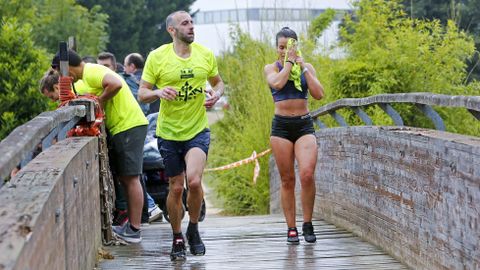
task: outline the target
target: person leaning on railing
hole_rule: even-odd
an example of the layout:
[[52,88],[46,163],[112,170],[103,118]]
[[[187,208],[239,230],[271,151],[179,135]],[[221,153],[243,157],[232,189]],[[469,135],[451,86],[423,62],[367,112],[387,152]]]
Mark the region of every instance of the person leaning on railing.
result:
[[[143,204],[143,193],[139,177],[142,173],[143,153],[143,145],[146,135],[148,122],[123,78],[108,68],[102,65],[83,62],[79,55],[72,50],[68,50],[68,74],[74,82],[83,81],[84,87],[76,90],[78,94],[90,94],[98,97],[98,102],[105,112],[105,125],[108,133],[107,137],[110,163],[112,170],[119,178],[127,193],[127,200],[129,221],[122,226],[114,226],[113,231],[121,238],[128,242],[139,243],[141,239],[140,227]],[[52,60],[52,68],[58,70],[60,65],[60,53],[58,52]]]
[[298,39],[296,33],[287,27],[283,27],[276,35],[277,52],[278,56],[276,61],[265,66],[264,73],[271,90],[275,106],[275,115],[272,122],[272,128],[270,140],[271,146],[281,178],[281,201],[288,228],[287,235],[287,244],[299,244],[298,232],[296,227],[295,190],[295,181],[294,160],[297,159],[301,186],[301,199],[303,211],[303,224],[302,229],[305,241],[312,243],[317,242],[312,223],[312,218],[315,196],[315,186],[314,175],[317,158],[317,146],[312,119],[307,108],[307,98],[308,92],[314,99],[321,99],[324,95],[323,88],[316,76],[316,72],[312,65],[305,62],[297,46]]

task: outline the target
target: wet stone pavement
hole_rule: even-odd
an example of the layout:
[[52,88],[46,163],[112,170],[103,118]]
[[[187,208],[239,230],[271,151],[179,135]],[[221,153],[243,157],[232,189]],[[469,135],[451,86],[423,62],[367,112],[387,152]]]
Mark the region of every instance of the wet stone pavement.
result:
[[[215,215],[209,216],[198,226],[206,248],[206,256],[194,256],[190,254],[187,247],[187,260],[183,262],[170,262],[169,255],[172,239],[170,226],[167,222],[154,223],[142,229],[143,241],[139,244],[134,244],[127,246],[103,247],[116,257],[112,260],[104,260],[100,261],[97,269],[172,269],[273,269],[408,269],[378,248],[365,242],[348,232],[337,228],[321,220],[313,221],[317,238],[317,244],[307,244],[301,236],[301,244],[297,246],[290,246],[286,244],[286,226],[282,216],[275,215],[261,216],[225,217]],[[184,233],[187,225],[186,217],[182,227]],[[297,224],[301,230],[301,221],[297,220]]]

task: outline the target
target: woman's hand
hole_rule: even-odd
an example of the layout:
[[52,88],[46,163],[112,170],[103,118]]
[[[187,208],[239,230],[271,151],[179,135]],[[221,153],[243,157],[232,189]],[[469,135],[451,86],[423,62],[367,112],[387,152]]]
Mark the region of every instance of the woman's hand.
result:
[[298,58],[297,54],[297,50],[296,46],[292,46],[287,52],[287,60],[291,61],[295,63],[296,59]]
[[305,63],[303,58],[301,57],[297,57],[295,61],[300,67],[302,71],[305,67]]

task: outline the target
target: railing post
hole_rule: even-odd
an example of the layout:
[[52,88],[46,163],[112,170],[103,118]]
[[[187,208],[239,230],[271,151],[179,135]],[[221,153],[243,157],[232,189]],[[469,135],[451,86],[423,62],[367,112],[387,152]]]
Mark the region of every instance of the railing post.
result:
[[60,42],[59,45],[60,59],[59,57],[60,63],[60,71],[62,76],[68,76],[69,66],[69,60],[68,56],[67,43],[65,42]]
[[59,141],[65,139],[67,136],[67,132],[75,126],[82,118],[83,117],[80,117],[76,116],[69,121],[61,124],[60,129],[58,133],[58,137],[57,137]]
[[361,119],[365,124],[365,125],[369,126],[373,125],[373,121],[371,119],[361,108],[362,107],[351,107],[351,108]]
[[55,137],[57,137],[58,133],[60,129],[59,126],[57,126],[43,139],[41,145],[42,143],[42,151],[44,151],[51,146]]
[[478,120],[480,120],[480,112],[475,110],[468,109],[469,112]]
[[77,51],[77,45],[76,40],[74,36],[70,36],[69,38],[68,36],[68,48],[74,51]]
[[49,146],[55,137],[59,140],[65,138],[65,133],[78,122],[81,118],[85,117],[86,111],[86,106],[69,106],[38,116],[26,123],[16,128],[4,139],[0,143],[0,147],[2,154],[0,157],[0,187],[2,186],[4,179],[8,178],[12,169],[19,165],[24,166],[32,159],[33,153],[37,151],[38,145],[42,144],[44,149]]
[[315,125],[316,123],[317,125],[320,129],[328,128],[327,127],[318,117],[317,117],[318,118],[314,118]]
[[335,111],[333,111],[329,112],[329,113],[335,120],[340,126],[344,127],[348,127],[348,125],[342,116]]
[[398,112],[388,103],[378,103],[378,104],[382,110],[386,112],[392,119],[397,126],[404,126],[403,120]]
[[434,124],[436,129],[441,131],[445,131],[445,126],[441,117],[440,116],[431,106],[423,104],[416,104],[416,105]]

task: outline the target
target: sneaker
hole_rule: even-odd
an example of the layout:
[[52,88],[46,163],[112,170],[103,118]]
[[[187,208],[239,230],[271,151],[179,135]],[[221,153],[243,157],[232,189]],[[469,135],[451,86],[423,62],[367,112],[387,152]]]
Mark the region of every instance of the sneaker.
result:
[[314,229],[312,223],[313,222],[304,222],[302,228],[302,233],[306,242],[311,243],[315,243],[316,241],[316,237],[314,233]]
[[185,261],[186,259],[186,254],[185,250],[186,250],[184,241],[183,236],[181,238],[177,238],[173,240],[172,249],[170,255],[171,262],[172,261]]
[[118,209],[114,210],[113,215],[112,225],[115,226],[121,226],[128,222],[128,215],[127,210],[116,210]]
[[120,226],[113,226],[113,232],[119,237],[125,241],[131,243],[140,243],[142,239],[141,235],[141,231],[139,230],[135,232],[131,227],[130,222],[126,222],[124,225]]
[[186,235],[190,249],[191,254],[196,256],[200,256],[204,255],[206,250],[204,244],[201,239],[200,235],[198,231],[198,227],[194,225],[189,224],[189,225],[187,229]]
[[298,232],[296,227],[290,227],[292,228],[288,228],[287,239],[287,244],[290,245],[298,245],[299,243],[299,241]]
[[152,222],[162,217],[162,212],[160,208],[159,208],[157,204],[155,204],[155,206],[151,208],[148,209],[149,217],[148,222]]

